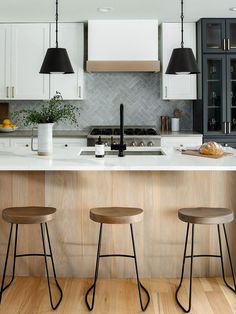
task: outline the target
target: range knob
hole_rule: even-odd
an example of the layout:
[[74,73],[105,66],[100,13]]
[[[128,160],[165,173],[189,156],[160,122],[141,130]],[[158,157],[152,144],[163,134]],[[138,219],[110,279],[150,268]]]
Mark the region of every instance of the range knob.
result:
[[152,141],[149,141],[147,145],[148,146],[150,147],[155,145],[153,143]]
[[143,147],[144,146],[144,142],[142,140],[139,144],[140,147]]
[[136,146],[136,142],[134,141],[132,141],[130,145],[131,146],[135,147]]

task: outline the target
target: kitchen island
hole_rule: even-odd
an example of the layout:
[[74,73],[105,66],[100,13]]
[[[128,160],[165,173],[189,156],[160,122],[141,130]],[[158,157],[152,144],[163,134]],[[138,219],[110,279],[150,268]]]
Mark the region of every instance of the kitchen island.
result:
[[[52,157],[42,157],[26,149],[0,151],[0,186],[1,192],[0,205],[1,209],[11,206],[43,205],[57,207],[57,219],[52,222],[51,235],[57,266],[58,276],[93,277],[98,231],[98,226],[89,220],[89,208],[99,206],[132,206],[144,208],[144,222],[135,225],[135,233],[138,245],[137,252],[139,256],[140,270],[141,277],[179,277],[181,265],[186,226],[177,219],[177,210],[182,207],[195,206],[206,206],[229,207],[236,213],[235,187],[236,183],[236,152],[231,150],[234,155],[216,160],[182,155],[180,152],[163,148],[163,156],[127,156],[123,158],[111,156],[100,159],[90,156],[79,156],[80,149],[55,150]],[[131,249],[129,238],[129,229],[126,225],[105,227],[102,251],[111,253],[115,251],[128,254]],[[218,252],[217,234],[215,227],[196,226],[196,251],[201,251],[213,254]],[[112,277],[128,277],[133,276],[133,263],[125,260],[109,259],[101,262],[100,275]],[[30,226],[21,226],[20,231],[19,251],[30,251],[41,250],[40,233]],[[44,274],[44,263],[31,257],[18,260],[16,275],[35,275],[39,276]],[[200,262],[196,260],[195,265],[195,275],[204,276],[215,276],[220,274],[220,265],[218,261],[205,259]],[[3,262],[9,226],[1,220],[1,267]],[[232,248],[232,254],[236,258],[235,239],[235,222],[229,225],[229,237]]]

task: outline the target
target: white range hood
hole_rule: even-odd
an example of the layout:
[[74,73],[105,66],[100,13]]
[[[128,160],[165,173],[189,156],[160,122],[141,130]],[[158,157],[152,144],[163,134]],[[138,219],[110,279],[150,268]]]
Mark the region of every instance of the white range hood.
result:
[[88,23],[88,60],[86,66],[87,72],[160,72],[160,63],[158,59],[158,20],[90,20]]

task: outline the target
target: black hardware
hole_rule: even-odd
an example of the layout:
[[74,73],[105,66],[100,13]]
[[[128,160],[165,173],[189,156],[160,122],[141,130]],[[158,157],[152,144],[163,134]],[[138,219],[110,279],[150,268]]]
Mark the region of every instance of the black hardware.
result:
[[[87,306],[90,311],[92,311],[94,307],[95,297],[96,286],[98,275],[100,258],[105,257],[122,257],[133,258],[135,262],[136,277],[137,279],[138,289],[140,304],[142,311],[146,310],[150,301],[150,296],[147,290],[141,283],[139,277],[137,261],[135,245],[135,241],[134,237],[132,224],[130,224],[131,238],[132,239],[133,255],[121,254],[106,254],[102,255],[100,254],[101,250],[102,230],[103,226],[102,222],[100,225],[99,236],[97,251],[96,265],[95,270],[94,282],[92,286],[87,290],[85,297],[85,301]],[[147,297],[147,301],[145,305],[144,305],[142,300],[141,289],[144,291]],[[91,306],[88,301],[88,296],[91,290],[93,290]]]
[[200,72],[194,56],[193,52],[191,48],[184,48],[184,24],[183,26],[184,18],[184,9],[183,4],[184,6],[183,0],[181,0],[181,48],[177,48],[173,49],[172,53],[166,72],[166,74],[195,74]]
[[[11,285],[14,280],[15,274],[16,258],[18,257],[35,256],[39,256],[44,257],[47,279],[48,288],[51,306],[53,310],[56,310],[62,300],[63,294],[62,290],[57,280],[57,279],[54,262],[53,257],[50,240],[48,228],[46,222],[45,225],[47,238],[49,250],[50,255],[46,253],[45,239],[44,238],[43,224],[42,223],[40,224],[42,240],[43,248],[43,253],[18,254],[16,254],[17,249],[18,229],[18,224],[15,225],[15,234],[14,253],[12,275],[10,282],[4,287],[5,278],[8,260],[11,241],[12,234],[13,224],[11,224],[9,237],[6,255],[2,279],[0,295],[0,302],[1,304],[2,296],[3,292]],[[53,303],[51,290],[50,279],[48,269],[47,261],[47,257],[50,257],[51,259],[52,266],[54,278],[56,285],[59,291],[60,295],[58,302],[54,305]]]
[[[225,238],[230,265],[232,277],[233,279],[234,287],[231,287],[227,282],[225,276],[224,265],[222,249],[222,244],[220,230],[220,225],[217,225],[219,244],[220,255],[205,255],[207,254],[201,255],[194,255],[194,224],[192,224],[192,229],[191,250],[191,255],[189,256],[186,255],[187,247],[189,232],[189,226],[190,224],[188,222],[187,227],[186,236],[184,250],[182,266],[180,282],[175,294],[176,302],[185,313],[189,313],[191,309],[192,293],[192,279],[193,259],[196,257],[209,257],[220,258],[221,262],[222,274],[223,279],[227,287],[233,291],[235,294],[236,292],[236,284],[234,272],[231,257],[228,241],[227,236],[226,229],[224,223],[223,226],[224,234]],[[178,293],[181,287],[183,280],[185,265],[185,260],[186,258],[190,258],[190,268],[189,289],[189,297],[188,308],[186,309],[180,302],[178,298]]]
[[126,144],[124,144],[124,107],[122,103],[120,106],[120,143],[118,144],[113,144],[111,140],[111,150],[117,150],[119,151],[118,156],[120,157],[124,157],[124,150],[126,150]]
[[59,48],[58,45],[58,0],[56,0],[56,48],[48,48],[41,68],[39,73],[43,74],[58,73],[69,74],[74,73],[67,51],[65,48]]

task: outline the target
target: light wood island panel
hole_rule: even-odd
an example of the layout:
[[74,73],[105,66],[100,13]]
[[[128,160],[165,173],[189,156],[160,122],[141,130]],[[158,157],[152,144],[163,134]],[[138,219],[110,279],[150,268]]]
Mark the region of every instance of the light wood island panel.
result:
[[[180,273],[185,236],[186,224],[177,219],[177,210],[182,207],[205,206],[230,207],[236,213],[236,173],[232,172],[116,172],[105,171],[99,172],[94,171],[86,172],[58,172],[0,172],[0,209],[10,206],[37,205],[57,207],[56,221],[49,222],[49,230],[59,277],[81,277],[85,278],[93,276],[95,263],[99,225],[89,220],[89,208],[103,206],[132,206],[144,209],[144,218],[143,222],[135,224],[134,229],[141,277],[149,278],[166,277],[174,278],[179,277]],[[128,225],[104,225],[102,252],[111,253],[131,253],[130,231]],[[134,261],[120,258],[102,259],[100,266],[100,277],[134,277]],[[216,226],[196,226],[195,246],[196,252],[209,253],[218,253],[218,242]],[[19,228],[19,250],[39,251],[42,247],[40,240],[39,226],[28,226],[24,225]],[[16,275],[43,275],[43,259],[33,257],[25,259],[17,259]],[[194,259],[194,276],[220,276],[220,265],[218,260],[212,259]],[[0,238],[1,256],[0,262],[2,267],[5,254],[9,225],[1,220],[1,234]],[[229,238],[232,249],[233,260],[236,261],[235,239],[236,235],[235,222],[228,227]]]

